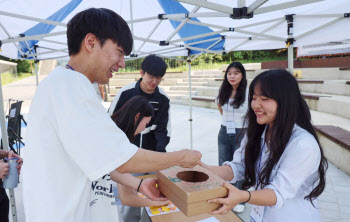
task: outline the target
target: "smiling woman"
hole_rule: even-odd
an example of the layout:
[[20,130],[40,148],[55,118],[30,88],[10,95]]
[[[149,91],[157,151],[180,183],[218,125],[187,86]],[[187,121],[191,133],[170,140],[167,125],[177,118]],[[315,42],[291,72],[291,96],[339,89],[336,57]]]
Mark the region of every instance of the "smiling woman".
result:
[[[240,62],[233,62],[226,69],[224,80],[220,88],[218,96],[216,100],[218,108],[222,116],[221,127],[218,136],[219,165],[222,165],[226,161],[232,161],[234,152],[237,150],[242,139],[243,118],[248,106],[246,91],[247,83],[245,67]],[[245,207],[243,203],[234,208],[234,212],[238,213],[242,213]],[[242,181],[239,181],[233,185],[242,190]]]
[[[241,202],[250,202],[253,206],[250,216],[252,221],[259,222],[264,221],[275,222],[283,220],[289,222],[299,221],[304,222],[320,222],[320,216],[317,198],[325,189],[325,174],[327,167],[327,162],[324,156],[323,151],[311,122],[310,110],[301,95],[298,84],[292,75],[284,70],[270,70],[257,75],[250,85],[248,101],[250,105],[245,119],[248,124],[247,131],[239,149],[234,154],[233,161],[225,163],[219,167],[203,165],[224,179],[232,183],[244,179],[243,187],[245,190],[240,190],[227,183],[223,185],[229,189],[229,194],[227,198],[210,200],[209,202],[224,204],[221,208],[213,213],[219,214],[231,209]],[[244,191],[254,186],[255,191]]]
[[251,107],[254,111],[256,115],[257,121],[257,123],[261,125],[266,124],[267,124],[272,128],[273,123],[276,117],[277,109],[277,103],[276,101],[265,96],[261,94],[260,86],[256,86],[254,90],[253,98],[251,103]]

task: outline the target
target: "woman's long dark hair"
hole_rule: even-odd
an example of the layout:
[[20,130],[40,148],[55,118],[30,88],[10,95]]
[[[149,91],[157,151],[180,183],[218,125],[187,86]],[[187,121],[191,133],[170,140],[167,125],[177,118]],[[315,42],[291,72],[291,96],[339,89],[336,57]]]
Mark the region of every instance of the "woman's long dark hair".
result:
[[[112,119],[116,124],[127,136],[131,143],[132,141],[133,143],[134,139],[135,135],[134,135],[137,128],[140,122],[143,118],[144,117],[153,117],[154,115],[154,111],[153,107],[149,102],[146,97],[142,96],[135,96],[130,99],[115,113],[111,116]],[[140,113],[140,115],[136,123],[135,122],[135,116],[139,113]]]
[[[311,201],[318,197],[325,189],[325,174],[328,167],[327,161],[325,157],[317,135],[311,123],[311,114],[308,105],[302,97],[297,82],[291,74],[287,71],[281,69],[266,71],[256,76],[250,85],[249,90],[248,102],[251,104],[255,88],[260,89],[262,95],[275,100],[278,104],[276,117],[271,130],[271,142],[269,147],[270,151],[269,157],[260,174],[257,186],[261,185],[262,188],[269,184],[269,179],[273,168],[280,159],[291,136],[294,125],[296,124],[307,131],[314,136],[319,146],[321,155],[321,160],[318,169],[318,177],[315,182],[319,181],[318,185],[304,198]],[[249,124],[247,130],[248,142],[245,151],[245,180],[243,184],[244,190],[255,185],[257,180],[255,168],[261,151],[261,137],[266,125],[258,125],[254,111],[249,104],[249,108],[245,117],[245,122]]]
[[230,69],[234,67],[235,68],[239,70],[242,74],[242,79],[238,87],[233,101],[230,105],[234,107],[234,108],[238,108],[244,103],[246,95],[247,80],[246,77],[246,71],[243,65],[239,62],[232,62],[227,68],[225,72],[224,80],[219,90],[219,94],[217,98],[220,105],[223,106],[226,102],[227,104],[232,93],[233,89],[232,85],[229,82],[227,78],[227,74],[229,70]]

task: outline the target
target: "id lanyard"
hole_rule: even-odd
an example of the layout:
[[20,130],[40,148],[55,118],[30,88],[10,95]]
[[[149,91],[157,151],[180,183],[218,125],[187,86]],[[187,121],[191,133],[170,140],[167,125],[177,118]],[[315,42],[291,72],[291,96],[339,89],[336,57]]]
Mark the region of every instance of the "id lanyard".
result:
[[266,143],[264,140],[264,143],[261,149],[260,160],[259,158],[259,163],[257,171],[257,181],[258,183],[256,184],[260,184],[259,183],[258,179],[259,180],[260,169],[261,171],[260,167],[263,151]]
[[70,65],[66,64],[67,67],[74,71],[75,71]]
[[[250,221],[253,222],[261,222],[263,220],[264,210],[264,206],[261,206],[253,205],[250,215]],[[260,167],[262,158],[263,151],[266,143],[264,141],[263,147],[262,145],[261,152],[258,166],[257,173],[257,184],[259,184],[259,175],[261,171]]]
[[[228,121],[227,118],[228,120],[228,116],[229,100],[227,104],[226,122],[226,126],[227,134],[234,134],[236,133],[235,129],[235,125],[233,119],[232,121]],[[234,108],[233,110],[233,118],[234,120]]]

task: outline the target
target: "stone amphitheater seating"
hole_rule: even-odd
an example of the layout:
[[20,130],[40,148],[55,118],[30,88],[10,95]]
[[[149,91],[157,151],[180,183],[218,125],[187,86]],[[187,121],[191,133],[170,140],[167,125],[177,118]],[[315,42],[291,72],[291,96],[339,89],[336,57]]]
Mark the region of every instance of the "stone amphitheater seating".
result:
[[339,127],[332,126],[326,125],[321,126],[315,126],[316,131],[320,139],[320,143],[322,144],[325,155],[328,160],[334,164],[339,168],[346,173],[350,175],[350,169],[349,165],[350,161],[350,132]]

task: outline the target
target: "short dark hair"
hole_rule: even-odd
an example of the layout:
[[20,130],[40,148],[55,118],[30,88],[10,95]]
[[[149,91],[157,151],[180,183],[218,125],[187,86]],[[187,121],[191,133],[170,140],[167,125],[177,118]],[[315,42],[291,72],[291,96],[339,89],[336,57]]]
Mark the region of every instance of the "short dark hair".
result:
[[[134,135],[137,128],[141,120],[145,117],[153,117],[154,115],[154,111],[153,107],[149,102],[146,97],[142,96],[138,95],[140,96],[135,96],[130,99],[115,113],[111,116],[112,119],[116,124],[127,136],[130,141],[131,142],[135,141],[134,140],[135,135]],[[139,113],[140,113],[140,115],[136,123],[135,122],[135,116]]]
[[99,40],[102,48],[104,43],[107,39],[111,39],[115,43],[122,47],[126,55],[130,55],[133,45],[133,38],[129,27],[123,18],[113,11],[108,9],[102,8],[92,8],[82,11],[77,14],[68,22],[67,27],[67,40],[69,55],[73,55],[77,54],[80,50],[81,44],[86,35],[90,33],[94,34]]
[[167,65],[163,59],[153,54],[146,56],[141,65],[141,69],[142,69],[144,73],[146,72],[150,75],[157,77],[163,77],[165,74],[166,73]]

